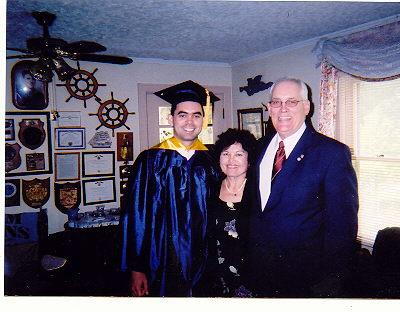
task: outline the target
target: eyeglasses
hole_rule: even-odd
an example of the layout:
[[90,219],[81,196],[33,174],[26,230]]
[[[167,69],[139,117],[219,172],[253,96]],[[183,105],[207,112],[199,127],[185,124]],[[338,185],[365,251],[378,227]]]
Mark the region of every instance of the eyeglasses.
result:
[[269,103],[271,107],[275,108],[279,108],[283,105],[281,104],[285,103],[286,108],[287,107],[295,107],[298,103],[302,101],[303,100],[299,100],[289,99],[285,101],[285,102],[280,101],[282,100],[273,100]]

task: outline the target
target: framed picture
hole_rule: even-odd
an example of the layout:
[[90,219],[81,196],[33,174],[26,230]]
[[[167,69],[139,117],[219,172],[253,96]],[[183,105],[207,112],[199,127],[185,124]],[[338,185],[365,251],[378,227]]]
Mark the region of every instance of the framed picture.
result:
[[62,128],[71,127],[81,127],[81,112],[79,111],[58,111],[58,115],[59,115],[57,119],[58,121],[58,127]]
[[82,171],[83,177],[108,176],[115,176],[115,151],[104,151],[102,152],[82,152]]
[[74,180],[80,180],[80,153],[70,152],[72,153],[54,153],[55,159],[55,181]]
[[85,149],[86,145],[85,134],[85,128],[55,128],[55,149]]
[[84,205],[99,204],[99,203],[116,202],[116,195],[115,180],[112,176],[112,178],[106,178],[86,180],[82,181],[83,185],[83,189]]
[[117,161],[132,161],[133,159],[133,133],[131,132],[117,132]]
[[11,72],[12,94],[12,100],[15,107],[22,110],[41,110],[45,109],[48,105],[48,87],[46,82],[43,82],[34,78],[33,74],[31,73],[31,69],[35,62],[30,60],[24,60],[16,63],[13,67]]
[[167,127],[169,128],[159,128],[159,141],[160,143],[169,138],[173,137],[173,128],[171,127]]
[[157,109],[159,109],[159,126],[169,126],[168,117],[170,115],[171,111],[171,106],[161,106]]
[[13,139],[12,144],[6,143],[5,149],[6,177],[13,176],[33,175],[42,174],[49,174],[53,173],[52,153],[50,123],[50,112],[6,112],[6,125],[8,122],[8,130],[6,129],[6,138]]
[[42,170],[45,168],[45,158],[44,153],[33,153],[31,154],[26,154],[26,167],[27,171],[31,171]]
[[263,110],[262,108],[250,108],[248,109],[241,109],[237,110],[238,116],[238,128],[250,131],[257,139],[261,138],[264,134]]
[[5,140],[7,141],[11,141],[15,140],[15,132],[14,123],[14,119],[5,119]]
[[203,129],[199,135],[199,137],[200,141],[204,144],[213,144],[213,127],[211,126],[206,127],[208,128]]

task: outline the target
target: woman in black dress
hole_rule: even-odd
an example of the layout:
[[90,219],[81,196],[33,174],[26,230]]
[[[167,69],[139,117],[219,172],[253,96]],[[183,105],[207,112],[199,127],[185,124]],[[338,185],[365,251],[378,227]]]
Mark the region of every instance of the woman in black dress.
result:
[[220,135],[215,145],[215,154],[219,160],[220,167],[223,174],[223,179],[221,180],[219,194],[210,210],[210,216],[211,236],[210,249],[214,251],[211,261],[213,261],[213,280],[212,285],[213,296],[224,297],[250,297],[251,293],[246,289],[241,280],[240,271],[244,259],[244,248],[240,236],[245,234],[246,220],[246,205],[242,200],[243,191],[245,187],[248,168],[253,162],[256,139],[249,131],[233,129],[229,129]]

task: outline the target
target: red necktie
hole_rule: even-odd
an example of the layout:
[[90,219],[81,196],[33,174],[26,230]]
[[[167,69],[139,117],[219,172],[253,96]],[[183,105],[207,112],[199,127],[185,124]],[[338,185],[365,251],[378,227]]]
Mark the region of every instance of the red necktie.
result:
[[275,156],[273,169],[272,174],[272,180],[273,180],[282,168],[286,158],[285,152],[284,145],[283,141],[279,141],[279,146]]

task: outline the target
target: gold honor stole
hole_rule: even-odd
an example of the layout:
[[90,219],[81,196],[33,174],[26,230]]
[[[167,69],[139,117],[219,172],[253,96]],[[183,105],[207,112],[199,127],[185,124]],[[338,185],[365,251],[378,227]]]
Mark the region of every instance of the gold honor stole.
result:
[[166,149],[178,151],[178,152],[183,150],[187,151],[202,150],[208,150],[208,148],[198,139],[195,140],[190,146],[186,146],[182,144],[179,140],[174,137],[171,138],[166,140],[150,148],[153,149]]

